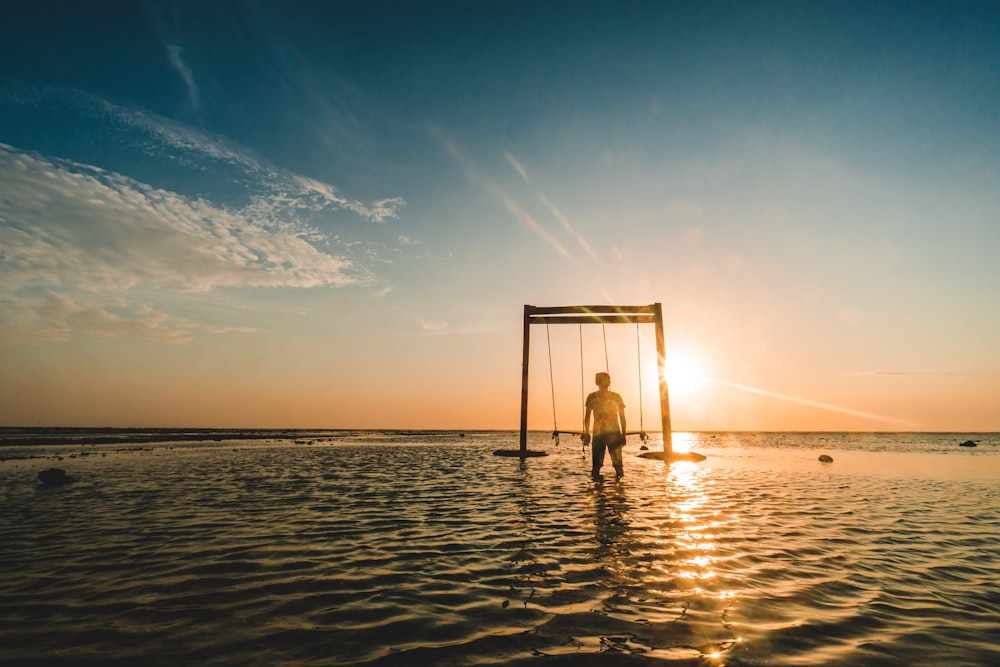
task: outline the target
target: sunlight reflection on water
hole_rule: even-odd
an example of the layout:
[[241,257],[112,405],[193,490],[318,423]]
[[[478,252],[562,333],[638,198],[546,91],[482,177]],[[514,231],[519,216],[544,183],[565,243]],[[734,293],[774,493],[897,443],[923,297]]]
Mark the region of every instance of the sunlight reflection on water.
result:
[[[687,453],[692,451],[695,444],[697,444],[697,437],[695,433],[681,432],[672,434],[671,440],[674,452]],[[655,450],[659,450],[663,448],[663,439],[661,434],[657,434],[651,438],[651,449]]]
[[[646,664],[652,658],[691,664],[988,663],[998,650],[1000,606],[1000,496],[994,478],[981,477],[1000,457],[834,449],[828,434],[808,448],[759,447],[759,435],[723,447],[700,435],[680,438],[710,456],[705,462],[668,464],[626,455],[626,479],[592,481],[578,448],[552,449],[548,458],[520,462],[489,455],[513,436],[471,434],[458,446],[431,434],[371,442],[376,436],[364,434],[364,444],[341,441],[311,446],[269,443],[168,446],[64,460],[79,482],[59,489],[40,488],[33,475],[50,462],[8,460],[0,464],[0,501],[9,520],[0,526],[0,567],[19,576],[0,578],[0,662],[14,664],[30,656],[84,662],[165,660],[171,664],[528,664],[542,656],[572,664],[608,656],[618,664]],[[833,451],[833,465],[818,463],[816,451]]]

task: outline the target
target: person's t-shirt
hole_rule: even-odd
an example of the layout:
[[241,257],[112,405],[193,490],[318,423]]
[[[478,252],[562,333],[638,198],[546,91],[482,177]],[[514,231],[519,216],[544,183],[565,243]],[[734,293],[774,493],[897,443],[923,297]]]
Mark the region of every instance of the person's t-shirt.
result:
[[587,397],[585,406],[591,410],[594,416],[594,424],[593,431],[594,435],[608,433],[620,433],[620,427],[618,419],[618,412],[625,407],[622,397],[617,393],[609,391],[605,392],[598,391],[592,393]]

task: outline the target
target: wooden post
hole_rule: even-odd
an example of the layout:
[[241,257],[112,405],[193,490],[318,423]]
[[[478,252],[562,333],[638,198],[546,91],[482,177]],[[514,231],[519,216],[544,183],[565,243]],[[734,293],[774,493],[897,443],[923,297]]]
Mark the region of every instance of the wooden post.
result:
[[520,451],[523,457],[527,450],[527,421],[528,399],[529,369],[529,350],[530,328],[530,317],[534,306],[524,305],[523,326],[522,378],[521,395],[520,434]]
[[651,304],[654,312],[657,355],[657,361],[662,429],[663,449],[666,454],[673,454],[672,441],[672,432],[670,415],[669,396],[666,374],[664,331],[661,302]]

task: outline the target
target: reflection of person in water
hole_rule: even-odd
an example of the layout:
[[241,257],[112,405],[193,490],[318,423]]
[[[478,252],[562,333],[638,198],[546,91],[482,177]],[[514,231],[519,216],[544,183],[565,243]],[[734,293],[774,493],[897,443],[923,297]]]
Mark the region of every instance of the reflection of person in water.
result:
[[630,556],[635,543],[629,536],[630,530],[630,507],[625,492],[625,485],[615,484],[609,488],[595,487],[594,499],[595,503],[594,525],[597,544],[596,554],[600,560],[609,563],[609,571],[616,571],[620,568],[622,560]]
[[[624,402],[619,394],[609,390],[611,379],[609,373],[599,371],[594,378],[599,390],[588,395],[585,404],[585,412],[583,428],[584,432],[583,438],[585,443],[589,441],[592,446],[592,475],[597,477],[603,464],[606,450],[610,455],[617,477],[623,476],[623,467],[622,450],[625,444],[626,423]],[[594,418],[592,432],[589,425],[592,413]]]

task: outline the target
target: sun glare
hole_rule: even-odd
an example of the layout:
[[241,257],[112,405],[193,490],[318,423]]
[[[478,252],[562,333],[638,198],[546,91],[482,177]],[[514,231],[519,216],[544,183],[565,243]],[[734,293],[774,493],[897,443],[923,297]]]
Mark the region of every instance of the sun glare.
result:
[[693,395],[697,393],[703,383],[706,376],[705,366],[698,354],[689,350],[674,350],[666,352],[665,365],[666,378],[670,394],[679,398]]
[[[711,383],[711,368],[703,361],[704,357],[698,352],[689,348],[674,348],[666,350],[665,359],[665,375],[671,406],[676,415],[682,415],[686,418],[697,420],[701,419],[705,413],[705,403],[708,399],[709,388]],[[644,387],[655,396],[658,371],[655,354],[649,358],[644,358],[642,372]],[[675,451],[686,451],[681,443],[674,442]],[[650,409],[656,412],[658,405]]]

